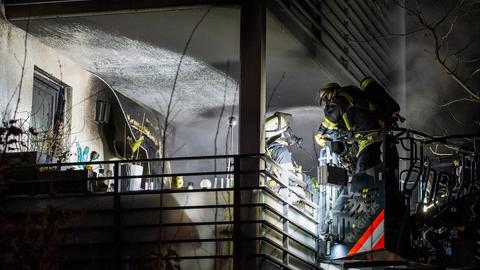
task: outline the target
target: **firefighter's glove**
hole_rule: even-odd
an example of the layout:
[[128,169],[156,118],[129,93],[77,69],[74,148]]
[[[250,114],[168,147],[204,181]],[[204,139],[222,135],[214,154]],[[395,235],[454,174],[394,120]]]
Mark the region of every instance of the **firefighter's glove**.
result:
[[392,116],[395,120],[396,118],[396,121],[400,121],[402,124],[406,119],[404,117],[399,114],[399,112],[396,112],[392,114]]
[[319,133],[315,135],[315,140],[318,145],[322,148],[326,146],[326,140],[327,136],[325,134],[321,134]]

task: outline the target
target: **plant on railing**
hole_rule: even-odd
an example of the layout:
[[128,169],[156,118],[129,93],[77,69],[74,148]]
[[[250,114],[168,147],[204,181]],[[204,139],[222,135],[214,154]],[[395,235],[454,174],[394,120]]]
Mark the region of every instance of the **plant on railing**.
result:
[[4,121],[0,127],[0,146],[2,155],[8,152],[37,152],[45,158],[48,162],[54,158],[59,162],[63,162],[67,161],[70,155],[69,148],[65,140],[68,134],[63,125],[58,125],[55,132],[51,129],[44,131],[39,131],[28,125],[29,116],[27,119],[13,119],[8,121]]
[[36,151],[54,158],[59,162],[66,162],[71,155],[70,151],[71,145],[67,142],[68,140],[70,130],[66,127],[70,125],[67,125],[57,123],[54,128],[50,128],[44,131],[39,132],[35,139],[31,141],[30,150]]
[[[122,172],[129,176],[136,176],[129,179],[121,180],[121,190],[128,191],[134,191],[141,190],[142,176],[144,168],[142,164],[133,162],[129,163],[121,164],[122,168]],[[142,135],[137,139],[133,139],[130,137],[127,138],[131,151],[130,160],[138,160],[139,156],[139,151],[143,142],[145,137]]]
[[141,135],[137,140],[133,139],[130,137],[127,138],[132,154],[131,152],[130,160],[134,160],[139,158],[139,151],[142,144],[145,138],[144,135]]

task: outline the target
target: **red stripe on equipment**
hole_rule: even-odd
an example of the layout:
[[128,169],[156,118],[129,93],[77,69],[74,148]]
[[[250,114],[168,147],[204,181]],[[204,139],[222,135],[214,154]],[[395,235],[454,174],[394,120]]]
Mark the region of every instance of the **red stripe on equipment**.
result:
[[382,209],[380,213],[369,227],[368,227],[364,233],[357,242],[348,253],[348,255],[351,255],[357,253],[358,251],[372,234],[384,219],[384,210]]
[[384,247],[384,237],[382,234],[382,236],[372,249],[373,250],[383,249]]

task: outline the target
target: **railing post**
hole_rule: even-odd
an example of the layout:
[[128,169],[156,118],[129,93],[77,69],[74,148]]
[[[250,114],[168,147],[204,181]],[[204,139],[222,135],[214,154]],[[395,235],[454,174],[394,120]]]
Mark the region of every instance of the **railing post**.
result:
[[119,162],[115,160],[114,167],[114,187],[113,204],[113,208],[114,212],[113,215],[114,221],[113,219],[114,231],[114,258],[113,256],[114,262],[114,269],[120,269],[122,264],[122,260],[121,235],[122,231],[121,230],[121,215],[120,208],[121,210],[120,190],[119,175],[120,169]]
[[237,155],[234,158],[234,193],[233,191],[234,196],[234,200],[233,213],[234,211],[233,220],[233,263],[234,269],[240,269],[241,265],[240,258],[242,258],[238,255],[242,252],[240,244],[241,239],[239,237],[241,233],[240,229],[241,209],[241,200],[240,177],[240,159]]
[[[282,241],[283,247],[285,250],[289,250],[289,222],[287,218],[283,219],[283,231],[284,233]],[[288,196],[288,194],[285,202],[283,202],[283,214],[284,218],[289,216],[289,211]],[[289,265],[289,256],[288,252],[284,251],[283,252],[282,260],[285,265]]]

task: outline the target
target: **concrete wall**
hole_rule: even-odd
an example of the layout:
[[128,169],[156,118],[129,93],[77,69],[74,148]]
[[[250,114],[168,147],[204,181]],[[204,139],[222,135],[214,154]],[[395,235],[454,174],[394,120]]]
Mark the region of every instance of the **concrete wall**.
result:
[[74,142],[78,142],[83,146],[89,146],[90,150],[98,151],[101,159],[110,154],[104,151],[98,125],[94,122],[95,104],[98,94],[104,91],[109,91],[106,85],[90,73],[84,70],[72,60],[60,54],[53,49],[41,43],[34,37],[26,34],[26,32],[4,20],[3,11],[0,15],[0,111],[4,119],[10,119],[14,117],[17,102],[19,100],[16,118],[27,119],[31,113],[32,99],[33,75],[35,66],[45,71],[72,88],[71,105],[71,129],[70,140],[72,144],[71,152],[75,151]]

